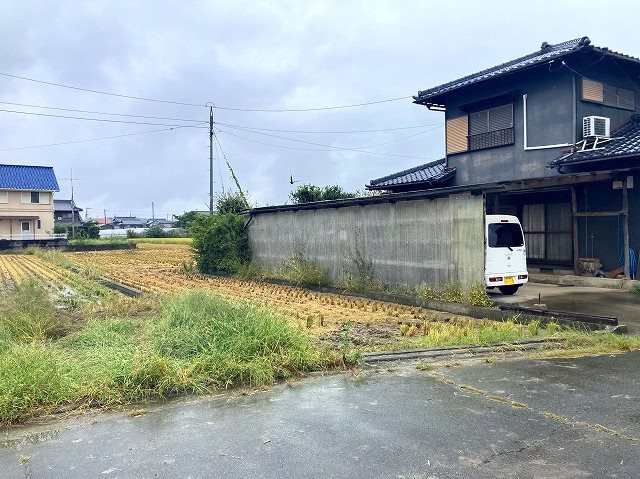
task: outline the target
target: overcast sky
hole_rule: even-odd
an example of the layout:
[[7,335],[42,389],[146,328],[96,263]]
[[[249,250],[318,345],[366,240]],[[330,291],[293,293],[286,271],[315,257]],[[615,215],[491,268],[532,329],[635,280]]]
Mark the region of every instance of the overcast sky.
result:
[[[543,41],[555,43],[587,35],[593,44],[640,57],[640,37],[637,33],[640,2],[561,2],[381,1],[291,2],[279,1],[91,2],[6,0],[0,3],[0,73],[88,89],[196,105],[190,106],[121,98],[0,76],[0,110],[146,123],[140,124],[68,119],[0,111],[0,163],[54,166],[61,188],[58,198],[69,198],[71,168],[74,172],[76,204],[94,214],[151,216],[151,202],[155,202],[156,216],[208,207],[208,131],[194,121],[208,122],[208,101],[219,107],[246,109],[306,109],[355,104],[401,97],[405,99],[368,106],[309,112],[252,112],[215,109],[216,134],[243,187],[256,205],[284,203],[293,187],[288,179],[321,185],[339,184],[348,190],[363,190],[368,180],[443,157],[443,116],[411,102],[410,96],[421,90],[537,50]],[[216,164],[216,191],[235,189],[219,149],[220,164]],[[169,118],[173,120],[106,115],[29,107],[22,105]],[[290,131],[349,132],[356,130],[391,130],[365,133],[295,133]],[[36,148],[29,147],[70,142],[76,143]],[[121,135],[131,135],[97,141],[83,141]],[[345,151],[321,145],[361,150]],[[173,125],[192,126],[170,130]]]

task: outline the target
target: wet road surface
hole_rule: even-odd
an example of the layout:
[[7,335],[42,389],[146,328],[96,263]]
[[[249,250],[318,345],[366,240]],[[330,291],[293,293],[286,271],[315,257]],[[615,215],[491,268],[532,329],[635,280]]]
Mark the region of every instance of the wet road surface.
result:
[[246,396],[233,395],[169,402],[138,417],[125,413],[110,413],[3,432],[0,453],[0,477],[5,478],[303,478],[579,478],[636,478],[640,467],[640,407],[639,388],[640,352],[614,356],[550,361],[530,360],[463,363],[431,370],[418,370],[414,365],[313,378]]
[[564,286],[536,283],[527,283],[514,295],[510,296],[502,295],[496,290],[489,293],[492,300],[499,302],[514,304],[529,307],[538,302],[538,294],[540,294],[542,302],[549,310],[566,311],[617,317],[620,323],[627,325],[631,334],[640,334],[640,294],[619,290],[601,288],[569,286]]

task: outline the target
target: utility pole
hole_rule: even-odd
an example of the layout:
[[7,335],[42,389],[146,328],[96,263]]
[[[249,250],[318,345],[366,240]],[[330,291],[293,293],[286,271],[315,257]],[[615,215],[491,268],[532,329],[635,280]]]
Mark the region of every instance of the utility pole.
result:
[[155,220],[155,215],[154,202],[152,202],[152,221]]
[[213,138],[214,134],[213,127],[214,122],[213,119],[213,106],[210,107],[209,132],[209,136],[210,140],[209,145],[209,164],[210,196],[210,200],[209,207],[210,215],[213,215],[214,211],[214,172],[213,149]]
[[71,175],[70,179],[71,183],[71,196],[72,218],[72,238],[75,238],[75,210],[74,195],[73,174],[72,167],[71,169]]
[[108,224],[107,223],[106,209],[103,210],[104,216],[104,225]]

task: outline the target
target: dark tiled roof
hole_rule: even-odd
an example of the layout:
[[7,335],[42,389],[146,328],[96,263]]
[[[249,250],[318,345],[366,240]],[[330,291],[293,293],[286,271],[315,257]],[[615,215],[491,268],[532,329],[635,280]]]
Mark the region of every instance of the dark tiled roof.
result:
[[455,173],[455,168],[446,168],[446,162],[444,158],[439,160],[412,168],[377,179],[371,180],[369,185],[367,185],[367,189],[391,189],[396,186],[406,185],[416,183],[425,183],[436,184],[441,183],[452,177]]
[[[60,211],[71,212],[72,210],[72,201],[69,199],[55,199],[54,202],[54,210],[56,211]],[[77,205],[73,205],[76,212],[84,211],[82,209],[77,207]]]
[[38,166],[10,165],[0,164],[0,189],[22,190],[43,191],[59,191],[59,187],[52,167]]
[[480,82],[518,71],[536,65],[585,49],[589,49],[599,53],[621,59],[640,63],[638,58],[633,57],[612,51],[605,47],[601,48],[592,46],[588,37],[583,37],[552,45],[543,42],[540,50],[530,54],[459,79],[419,92],[414,98],[416,103],[429,104],[429,100],[442,94]]
[[574,164],[632,156],[640,156],[640,114],[634,114],[629,122],[611,133],[612,140],[602,144],[602,149],[597,149],[572,153],[567,153],[553,161],[547,166],[552,167],[560,167],[564,165]]

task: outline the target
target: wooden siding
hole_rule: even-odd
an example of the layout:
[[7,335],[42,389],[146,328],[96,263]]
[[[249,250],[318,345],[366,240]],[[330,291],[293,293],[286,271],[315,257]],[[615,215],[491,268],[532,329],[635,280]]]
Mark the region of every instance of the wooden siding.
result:
[[446,140],[447,154],[462,152],[468,151],[468,115],[464,115],[459,117],[447,120],[446,123]]

